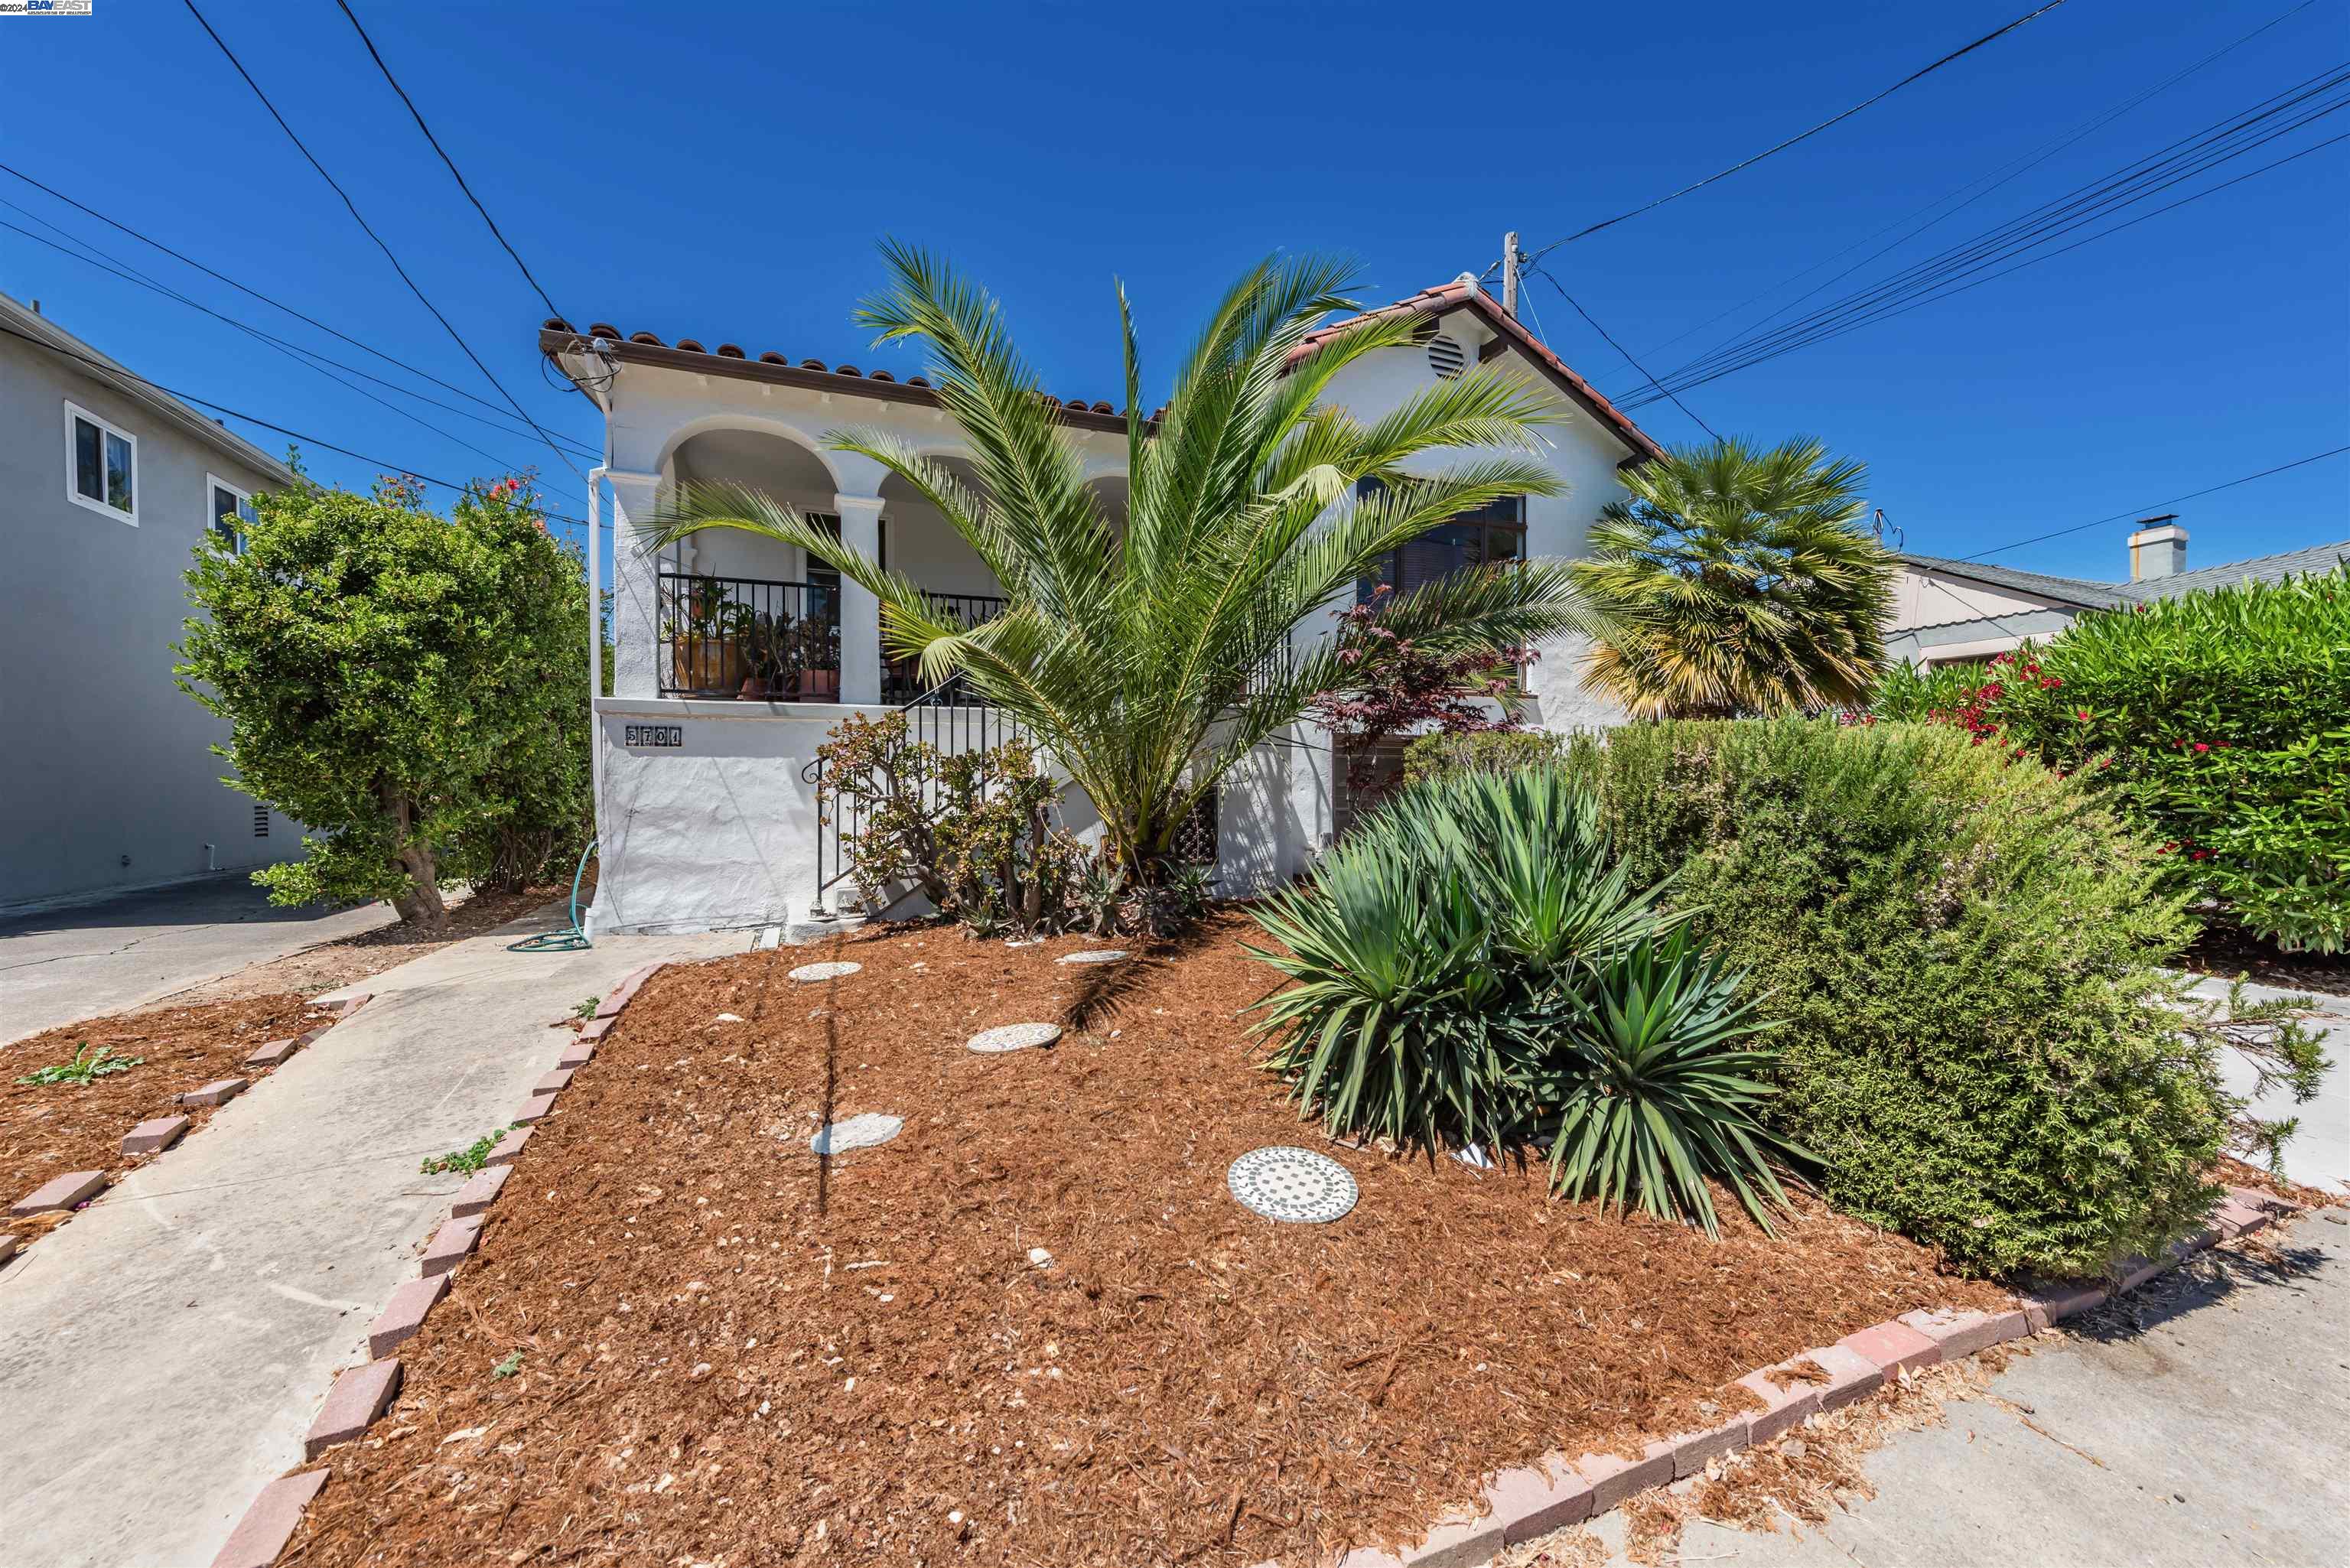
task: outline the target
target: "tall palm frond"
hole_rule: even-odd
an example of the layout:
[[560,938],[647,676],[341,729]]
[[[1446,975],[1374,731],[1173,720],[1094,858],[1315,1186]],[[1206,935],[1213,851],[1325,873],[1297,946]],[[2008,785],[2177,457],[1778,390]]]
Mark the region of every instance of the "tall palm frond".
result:
[[1894,559],[1861,524],[1866,467],[1854,460],[1830,461],[1821,442],[1799,438],[1765,452],[1736,440],[1681,451],[1624,475],[1631,498],[1607,506],[1588,539],[1596,556],[1575,566],[1575,583],[1618,623],[1587,655],[1583,682],[1643,717],[1714,717],[1818,711],[1864,701],[1884,663],[1884,627],[1892,606]]
[[[827,443],[874,460],[932,505],[996,576],[1007,603],[1003,614],[969,628],[939,613],[920,585],[817,529],[794,509],[735,485],[681,484],[656,517],[656,550],[703,528],[740,529],[801,548],[879,598],[885,645],[934,682],[953,674],[1028,727],[1092,800],[1129,872],[1150,879],[1186,814],[1231,766],[1349,676],[1326,646],[1293,655],[1293,633],[1370,574],[1379,557],[1451,517],[1513,495],[1552,496],[1564,486],[1534,456],[1547,405],[1499,366],[1433,384],[1367,424],[1322,401],[1334,379],[1362,356],[1410,342],[1414,317],[1374,317],[1319,340],[1310,336],[1335,313],[1354,311],[1352,268],[1326,258],[1268,258],[1229,289],[1178,369],[1167,407],[1148,418],[1131,307],[1121,287],[1117,297],[1125,364],[1128,514],[1121,531],[1100,505],[1077,440],[1013,344],[996,301],[922,250],[892,242],[882,246],[892,286],[858,313],[882,338],[921,337],[934,352],[930,379],[967,448],[975,484],[880,432],[834,431]],[[1605,628],[1560,566],[1542,563],[1431,582],[1395,607],[1421,646],[1504,649]],[[1445,448],[1475,454],[1432,477],[1406,468]]]

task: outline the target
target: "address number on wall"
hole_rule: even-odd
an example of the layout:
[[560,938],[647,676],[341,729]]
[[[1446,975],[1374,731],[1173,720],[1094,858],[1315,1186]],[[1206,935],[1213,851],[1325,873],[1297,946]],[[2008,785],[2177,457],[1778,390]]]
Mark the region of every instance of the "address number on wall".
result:
[[631,748],[682,748],[682,726],[676,724],[630,724],[624,726],[624,746]]

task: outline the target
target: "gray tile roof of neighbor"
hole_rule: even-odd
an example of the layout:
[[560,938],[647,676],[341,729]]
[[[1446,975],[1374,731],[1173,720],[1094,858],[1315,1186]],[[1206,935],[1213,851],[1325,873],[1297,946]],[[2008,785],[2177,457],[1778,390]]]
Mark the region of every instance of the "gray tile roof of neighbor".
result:
[[2274,583],[2288,576],[2327,572],[2350,556],[2350,539],[2184,572],[2167,576],[2119,587],[2119,591],[2134,599],[2149,600],[2171,597],[2197,591],[2234,586],[2248,579]]
[[2037,595],[2088,608],[2112,608],[2134,602],[2130,594],[2115,585],[2024,571],[1984,563],[1904,554],[1898,558],[1911,566]]

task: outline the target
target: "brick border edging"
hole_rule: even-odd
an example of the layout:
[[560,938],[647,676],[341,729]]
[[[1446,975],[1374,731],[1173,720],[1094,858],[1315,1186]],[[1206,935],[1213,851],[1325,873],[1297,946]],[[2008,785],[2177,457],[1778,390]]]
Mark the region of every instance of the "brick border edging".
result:
[[[1355,1548],[1337,1560],[1334,1568],[1476,1568],[1513,1545],[1605,1513],[1640,1494],[1697,1474],[1715,1457],[1773,1440],[1815,1413],[1840,1408],[1914,1370],[1969,1357],[2001,1343],[2026,1337],[2128,1292],[2196,1253],[2305,1212],[2305,1206],[2257,1190],[2229,1188],[2208,1226],[2157,1260],[2129,1259],[2118,1265],[2114,1287],[2071,1281],[2034,1289],[2003,1312],[1915,1311],[1846,1335],[1835,1345],[1812,1349],[1734,1380],[1764,1406],[1708,1428],[1648,1443],[1638,1459],[1613,1454],[1547,1455],[1533,1467],[1504,1470],[1484,1490],[1482,1517],[1440,1521],[1419,1545],[1399,1553],[1376,1548]],[[1809,1359],[1826,1376],[1781,1386],[1769,1377]]]
[[[438,1228],[420,1260],[419,1276],[400,1285],[368,1331],[368,1360],[338,1373],[305,1438],[305,1465],[312,1464],[332,1447],[361,1438],[395,1401],[404,1377],[400,1362],[387,1354],[420,1331],[428,1314],[446,1294],[455,1272],[477,1246],[487,1214],[511,1174],[513,1163],[572,1077],[595,1056],[594,1044],[574,1040],[476,1174],[452,1199],[452,1216]],[[322,1490],[331,1471],[302,1469],[266,1483],[213,1561],[212,1568],[269,1568],[298,1527],[307,1504]],[[599,1004],[588,1042],[601,1038],[648,981],[666,964],[663,960],[631,971]],[[367,999],[361,996],[340,1015],[346,1017]],[[564,1079],[551,1090],[545,1085],[559,1072]]]
[[[332,1018],[292,1037],[262,1043],[239,1061],[241,1075],[220,1079],[172,1096],[172,1112],[135,1124],[118,1142],[118,1159],[161,1155],[175,1146],[192,1127],[184,1108],[219,1108],[245,1091],[256,1076],[277,1068],[372,1000],[372,993],[360,993],[338,1002],[305,1004],[334,1013]],[[62,1173],[16,1200],[7,1212],[10,1219],[26,1218],[63,1210],[68,1217],[101,1198],[114,1185],[112,1168]],[[11,1232],[0,1232],[0,1264],[21,1250],[23,1239]]]

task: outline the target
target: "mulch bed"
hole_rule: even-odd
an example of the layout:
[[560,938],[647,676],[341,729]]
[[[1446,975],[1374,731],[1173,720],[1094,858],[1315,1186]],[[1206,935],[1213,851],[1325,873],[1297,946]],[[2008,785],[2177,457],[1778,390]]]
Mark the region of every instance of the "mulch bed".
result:
[[[120,1139],[140,1121],[183,1112],[200,1127],[213,1109],[176,1106],[173,1096],[224,1077],[264,1075],[242,1069],[243,1059],[262,1043],[299,1033],[316,1023],[302,994],[277,994],[106,1016],[65,1025],[0,1048],[0,1210],[57,1175],[80,1170],[125,1171],[159,1156],[122,1156]],[[86,1045],[141,1060],[141,1065],[79,1085],[64,1084],[38,1086],[16,1082],[35,1070],[71,1060]],[[8,1220],[8,1228],[29,1241],[66,1218],[53,1214]]]
[[[1101,970],[1054,965],[1091,938],[1013,950],[937,928],[864,931],[830,944],[667,969],[650,982],[529,1145],[452,1293],[401,1351],[406,1386],[374,1436],[328,1455],[334,1474],[281,1563],[500,1563],[1244,1564],[1419,1535],[1496,1468],[1706,1424],[1737,1376],[1918,1306],[1992,1306],[2003,1293],[1942,1274],[1929,1251],[1808,1202],[1773,1241],[1725,1208],[1725,1237],[1546,1199],[1541,1171],[1488,1171],[1326,1146],[1260,1073],[1235,1014],[1273,976],[1238,947],[1253,924],[1227,911],[1180,946],[1125,941],[1137,960]],[[1239,1208],[1223,1188],[1228,1163],[1251,1147],[1284,1142],[1328,1148],[1361,1182],[1358,1208],[1333,1226],[1276,1226]],[[867,1110],[907,1118],[896,1142],[821,1162],[807,1148],[817,1125]],[[981,1027],[1044,1019],[1068,1026],[1058,1046],[988,1057],[962,1048]],[[794,987],[785,969],[836,955],[866,966],[846,981]]]

